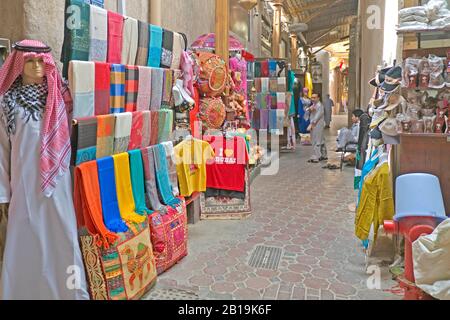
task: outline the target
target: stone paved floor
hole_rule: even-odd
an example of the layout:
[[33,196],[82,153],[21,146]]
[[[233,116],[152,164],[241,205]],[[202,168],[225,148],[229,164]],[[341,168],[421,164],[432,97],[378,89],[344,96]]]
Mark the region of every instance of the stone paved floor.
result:
[[[204,221],[189,227],[189,256],[169,271],[160,277],[157,285],[147,299],[164,299],[168,296],[160,293],[178,289],[192,294],[201,299],[248,300],[272,299],[287,300],[328,300],[401,299],[388,291],[396,286],[386,269],[382,268],[382,290],[370,290],[366,287],[369,276],[365,271],[365,257],[359,243],[353,235],[354,215],[348,207],[355,199],[355,194],[352,190],[353,180],[353,170],[347,167],[344,172],[325,170],[321,166],[307,163],[311,151],[311,147],[300,147],[296,153],[283,154],[278,175],[272,176],[258,176],[252,186],[252,197],[253,215],[244,221]],[[278,271],[255,269],[247,264],[256,246],[261,244],[284,249]],[[336,130],[343,122],[344,118],[338,118],[328,135],[329,150],[333,150]],[[330,152],[330,157],[338,158],[334,152]]]

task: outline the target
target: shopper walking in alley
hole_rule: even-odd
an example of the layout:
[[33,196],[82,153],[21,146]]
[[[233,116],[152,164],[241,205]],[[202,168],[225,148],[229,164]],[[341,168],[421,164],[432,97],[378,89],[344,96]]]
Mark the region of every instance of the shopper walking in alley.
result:
[[324,106],[321,101],[321,95],[317,93],[314,93],[311,98],[312,102],[312,106],[308,110],[311,114],[309,130],[311,131],[311,137],[313,148],[313,154],[311,158],[308,162],[313,163],[318,163],[321,161],[326,161],[328,160],[324,134],[325,124],[325,115]]
[[325,127],[326,129],[330,128],[331,123],[332,121],[332,117],[333,107],[335,106],[334,102],[331,98],[329,94],[327,94],[326,98],[324,99],[324,103],[325,121]]

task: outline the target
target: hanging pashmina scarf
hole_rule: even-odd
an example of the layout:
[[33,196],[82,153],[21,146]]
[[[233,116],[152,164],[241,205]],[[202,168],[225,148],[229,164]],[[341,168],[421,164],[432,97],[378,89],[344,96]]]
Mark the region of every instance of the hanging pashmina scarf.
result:
[[162,145],[164,146],[168,165],[169,171],[169,175],[172,188],[174,196],[178,197],[180,193],[178,185],[178,178],[175,159],[175,153],[173,144],[170,140],[169,142],[163,142]]
[[151,115],[150,111],[144,111],[142,112],[143,116],[143,130],[142,143],[141,148],[147,148],[150,144],[151,124]]
[[142,155],[140,150],[134,150],[127,152],[129,153],[130,163],[131,181],[132,185],[133,195],[136,207],[136,212],[141,215],[150,214],[153,212],[146,207],[145,196],[145,188],[144,169],[143,164]]
[[174,82],[173,83],[173,78],[174,74],[172,70],[168,69],[169,70],[164,70],[163,86],[162,107],[163,108],[171,108],[172,93]]
[[97,159],[113,155],[114,149],[114,144],[115,122],[115,115],[103,115],[101,116],[97,116],[97,122],[98,120],[97,129]]
[[105,225],[112,232],[117,233],[128,232],[128,227],[122,219],[120,214],[117,196],[114,167],[114,161],[112,157],[107,157],[97,161],[98,169],[98,175],[100,186],[100,193],[103,211],[103,217]]
[[110,101],[111,79],[111,72],[110,65],[106,63],[96,62],[95,65],[95,115],[105,115],[110,114]]
[[172,61],[173,55],[174,37],[174,33],[171,31],[164,29],[163,32],[162,49],[161,60],[160,64],[162,68],[168,68],[170,69]]
[[265,109],[261,109],[263,110],[260,110],[260,129],[265,130],[267,130],[269,125],[269,110]]
[[255,62],[254,71],[255,78],[260,78],[262,77],[261,66],[261,62]]
[[152,111],[156,111],[160,110],[162,102],[163,93],[164,85],[164,69],[158,68],[152,68],[152,77],[151,84],[152,88],[151,93],[151,99],[150,110]]
[[261,93],[262,91],[262,83],[261,79],[263,78],[255,78],[254,82],[255,88],[257,93]]
[[170,69],[175,70],[179,70],[181,66],[181,61],[185,43],[184,40],[183,36],[179,33],[174,32],[174,36],[173,55],[172,62],[170,68]]
[[139,72],[138,67],[134,66],[126,66],[126,70],[125,91],[125,112],[133,112],[137,110],[137,103],[139,83]]
[[277,78],[277,61],[273,60],[269,60],[268,65],[269,63],[269,77]]
[[124,65],[117,64],[113,64],[111,67],[111,73],[110,96],[110,105],[111,113],[121,113],[125,112],[125,92],[126,74],[126,70]]
[[143,132],[143,125],[144,127],[143,118],[143,112],[134,112],[132,115],[132,127],[130,135],[130,140],[128,148],[128,150],[133,150],[142,148]]
[[145,111],[150,110],[151,96],[151,91],[152,87],[151,83],[152,77],[152,69],[148,67],[138,67],[139,73],[138,93],[137,98],[137,111]]
[[130,171],[130,166],[129,157],[128,153],[123,153],[113,156],[116,181],[116,187],[119,206],[121,218],[125,221],[131,223],[143,223],[146,219],[146,217],[137,213],[132,189]]
[[158,26],[151,25],[149,26],[150,30],[149,53],[147,66],[155,68],[159,68],[161,65],[162,48],[163,36],[163,32],[162,28]]
[[124,152],[128,151],[128,147],[129,145],[132,126],[132,113],[122,113],[120,114],[116,114],[114,142],[114,154],[124,153]]
[[94,116],[95,112],[95,62],[75,61],[71,61],[69,68],[69,84],[73,100],[73,118],[76,119],[86,117]]
[[139,36],[139,29],[138,22],[136,19],[129,17],[125,17],[124,19],[123,42],[122,46],[121,59],[121,63],[125,65],[135,65],[137,55]]
[[90,6],[90,40],[89,57],[89,61],[93,61],[106,62],[107,58],[108,44],[108,24],[107,11],[103,9],[96,6]]
[[138,21],[138,29],[139,27],[138,34],[138,47],[136,60],[135,64],[139,66],[147,66],[148,59],[149,45],[149,26],[146,22]]
[[270,76],[269,67],[269,63],[266,59],[266,61],[261,62],[261,77],[268,77]]
[[151,121],[150,134],[150,146],[156,145],[158,142],[159,122],[159,112],[155,111],[151,111],[151,118],[150,123]]
[[181,203],[180,199],[175,198],[173,192],[170,181],[167,162],[165,152],[164,145],[159,144],[153,147],[155,162],[156,177],[159,193],[163,202],[164,203],[174,208],[177,205]]
[[101,203],[97,161],[91,161],[81,165],[75,169],[74,190],[74,204],[77,216],[78,228],[86,227],[90,235],[94,236],[97,246],[107,249],[111,245],[113,245],[118,238],[118,236],[109,231],[105,225],[103,217],[103,212]]
[[121,64],[122,47],[123,41],[124,17],[123,16],[114,12],[108,11],[108,45],[107,62],[115,64]]
[[143,160],[145,177],[146,193],[147,203],[153,210],[161,212],[165,212],[165,208],[163,204],[161,204],[158,194],[156,178],[154,155],[153,148],[149,147],[141,150]]
[[[74,7],[77,7],[76,12],[79,12],[79,23],[76,28],[71,27],[71,25],[67,23],[64,24],[65,27],[64,32],[64,40],[62,52],[61,61],[64,64],[63,69],[63,75],[66,79],[68,78],[69,62],[73,60],[85,61],[89,61],[90,43],[90,5],[86,4],[83,0],[66,0],[65,7],[65,21],[70,21],[74,12]],[[68,9],[72,7],[72,11]]]
[[172,110],[160,110],[159,113],[159,119],[158,142],[160,143],[171,140],[170,139],[173,131],[174,115]]
[[77,125],[77,145],[76,158],[75,165],[77,166],[85,162],[91,161],[96,159],[97,147],[97,119],[98,118],[94,117],[79,119]]
[[253,114],[252,119],[253,117],[252,124],[252,128],[256,130],[262,129],[261,128],[261,110],[259,109],[255,109],[253,112]]

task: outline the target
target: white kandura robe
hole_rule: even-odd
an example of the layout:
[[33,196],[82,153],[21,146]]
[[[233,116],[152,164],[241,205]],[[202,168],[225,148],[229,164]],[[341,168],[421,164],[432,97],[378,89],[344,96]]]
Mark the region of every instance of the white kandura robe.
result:
[[[15,300],[76,300],[89,299],[83,262],[78,240],[76,218],[73,202],[70,171],[61,177],[53,196],[47,199],[40,190],[40,149],[41,139],[40,134],[42,121],[36,121],[31,118],[27,124],[23,119],[24,109],[19,108],[16,118],[16,133],[8,138],[4,120],[0,120],[0,203],[10,203],[6,242],[0,285],[0,299]],[[78,285],[71,277],[75,274],[79,275]],[[0,117],[3,112],[0,108]]]

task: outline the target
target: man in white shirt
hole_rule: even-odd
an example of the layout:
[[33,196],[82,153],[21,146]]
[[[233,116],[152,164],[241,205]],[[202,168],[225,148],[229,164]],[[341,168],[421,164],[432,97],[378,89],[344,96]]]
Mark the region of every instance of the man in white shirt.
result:
[[343,150],[348,143],[354,143],[353,149],[351,148],[347,148],[349,151],[356,150],[356,144],[358,143],[360,126],[360,118],[364,112],[361,110],[355,110],[353,113],[352,120],[353,124],[351,129],[345,128],[341,129],[338,133],[337,144],[337,152],[343,151]]

